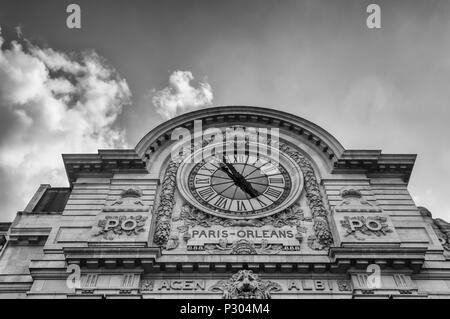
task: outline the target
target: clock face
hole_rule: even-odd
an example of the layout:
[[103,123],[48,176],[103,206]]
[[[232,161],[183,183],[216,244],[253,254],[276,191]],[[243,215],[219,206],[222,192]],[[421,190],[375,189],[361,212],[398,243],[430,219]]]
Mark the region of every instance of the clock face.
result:
[[[220,217],[241,219],[256,218],[270,215],[280,210],[300,194],[302,182],[301,173],[292,163],[286,162],[285,156],[280,156],[280,162],[274,162],[270,156],[250,153],[234,155],[221,154],[205,157],[201,162],[184,166],[180,169],[178,178],[180,189],[191,204],[204,211]],[[289,167],[289,173],[286,168]]]
[[211,209],[220,211],[228,215],[248,215],[248,213],[259,214],[268,211],[272,209],[285,200],[291,187],[291,180],[285,168],[280,165],[277,166],[271,163],[269,158],[260,157],[248,155],[232,156],[224,156],[220,157],[216,156],[205,160],[196,166],[189,174],[189,190],[196,200]]

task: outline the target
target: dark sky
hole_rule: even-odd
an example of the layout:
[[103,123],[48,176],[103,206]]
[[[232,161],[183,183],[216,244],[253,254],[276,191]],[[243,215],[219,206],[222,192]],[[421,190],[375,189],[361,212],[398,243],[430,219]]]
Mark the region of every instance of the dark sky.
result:
[[[445,202],[449,192],[450,169],[449,81],[450,69],[450,1],[268,1],[245,0],[163,1],[10,1],[0,0],[0,24],[4,38],[9,41],[16,37],[14,27],[20,25],[25,37],[33,43],[63,52],[95,50],[126,79],[132,94],[132,105],[125,108],[115,124],[126,130],[127,143],[132,147],[153,127],[162,122],[148,98],[149,92],[167,87],[169,75],[176,70],[190,70],[197,80],[206,80],[214,91],[214,105],[253,105],[273,107],[296,114],[318,124],[337,137],[346,148],[381,149],[387,153],[419,153],[409,188],[418,204],[428,207],[434,215],[450,219],[450,210]],[[81,5],[82,30],[71,30],[65,27],[66,7],[70,2]],[[366,27],[366,6],[374,2],[381,6],[382,29],[372,30]]]

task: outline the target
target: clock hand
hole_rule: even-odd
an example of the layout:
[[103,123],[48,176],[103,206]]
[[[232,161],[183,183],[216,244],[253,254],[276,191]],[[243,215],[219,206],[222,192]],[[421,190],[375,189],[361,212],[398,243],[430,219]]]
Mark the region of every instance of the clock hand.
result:
[[259,196],[259,192],[255,190],[249,182],[244,179],[241,181],[243,188],[241,187],[244,191],[248,193],[252,198],[257,197]]
[[252,186],[235,168],[232,164],[227,162],[225,157],[223,157],[223,161],[228,168],[231,172],[234,177],[233,180],[235,180],[235,184],[241,188],[241,189],[247,193],[253,198],[259,196],[259,194]]
[[224,172],[232,179],[235,184],[237,183],[236,177],[228,170],[227,166],[223,163],[219,163],[220,169]]

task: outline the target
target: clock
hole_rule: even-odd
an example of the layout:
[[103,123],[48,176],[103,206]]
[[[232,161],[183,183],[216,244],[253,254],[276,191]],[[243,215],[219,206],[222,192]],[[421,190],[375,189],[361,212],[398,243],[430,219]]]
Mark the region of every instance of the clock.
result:
[[[263,154],[256,151],[258,147],[251,147],[241,154],[221,152],[222,153],[211,152],[212,146],[207,146],[208,149],[200,149],[182,162],[177,175],[178,187],[181,193],[189,203],[204,212],[223,218],[244,219],[260,218],[274,214],[288,207],[298,199],[303,187],[303,178],[300,168],[290,157],[267,146],[268,151]],[[202,158],[197,163],[193,162],[193,158]],[[279,154],[278,158],[266,154]],[[199,156],[199,151],[204,156]]]

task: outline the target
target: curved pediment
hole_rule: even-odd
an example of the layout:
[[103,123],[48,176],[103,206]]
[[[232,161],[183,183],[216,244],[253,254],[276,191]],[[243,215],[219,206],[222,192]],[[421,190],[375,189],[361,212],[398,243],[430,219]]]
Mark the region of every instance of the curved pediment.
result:
[[332,135],[322,128],[311,122],[300,117],[273,109],[267,108],[248,106],[222,106],[198,110],[184,114],[168,121],[160,125],[145,135],[137,145],[135,149],[138,155],[145,159],[150,157],[161,146],[171,139],[171,134],[174,129],[180,127],[192,129],[194,125],[194,120],[200,120],[204,122],[204,127],[218,125],[225,123],[230,124],[238,124],[245,123],[246,125],[263,126],[269,128],[277,128],[288,131],[295,135],[299,138],[303,138],[311,142],[320,152],[324,152],[330,160],[335,160],[341,156],[344,151],[343,147]]

